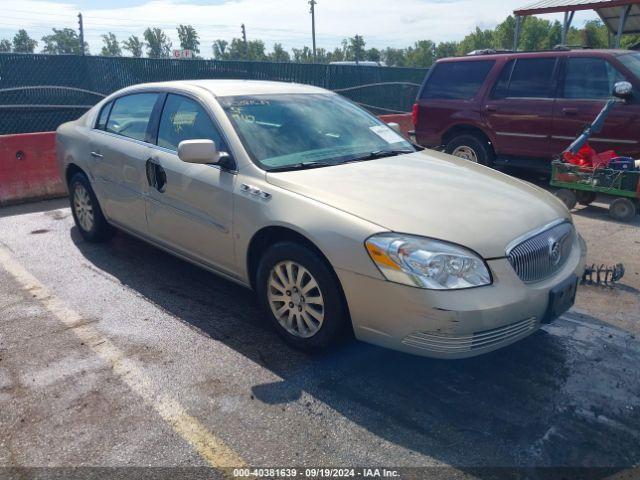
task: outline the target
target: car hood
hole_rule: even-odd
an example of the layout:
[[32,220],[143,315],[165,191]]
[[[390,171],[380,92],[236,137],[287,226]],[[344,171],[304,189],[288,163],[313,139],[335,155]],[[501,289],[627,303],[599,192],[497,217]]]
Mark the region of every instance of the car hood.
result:
[[486,167],[438,152],[428,150],[412,154],[322,168],[267,174],[267,182],[347,212],[392,231],[425,236],[456,243],[472,249],[486,258],[504,257],[507,245],[520,236],[560,218],[569,218],[570,214],[559,200],[544,190]]

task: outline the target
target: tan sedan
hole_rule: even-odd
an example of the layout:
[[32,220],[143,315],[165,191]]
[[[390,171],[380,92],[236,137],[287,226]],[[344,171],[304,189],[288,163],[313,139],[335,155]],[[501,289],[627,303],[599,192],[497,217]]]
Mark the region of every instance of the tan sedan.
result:
[[106,241],[118,228],[182,258],[254,290],[274,328],[292,345],[309,350],[321,349],[350,329],[363,341],[421,355],[445,358],[460,358],[484,353],[514,342],[530,334],[571,307],[586,250],[566,208],[550,194],[527,183],[461,159],[414,146],[389,126],[339,95],[314,87],[283,83],[230,80],[200,80],[138,85],[114,93],[75,121],[62,125],[56,134],[59,168],[69,187],[72,211],[79,231],[87,241]]

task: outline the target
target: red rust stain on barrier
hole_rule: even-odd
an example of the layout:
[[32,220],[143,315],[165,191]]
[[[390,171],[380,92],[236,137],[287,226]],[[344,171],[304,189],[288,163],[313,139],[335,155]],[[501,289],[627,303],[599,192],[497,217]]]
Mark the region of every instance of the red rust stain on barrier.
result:
[[0,135],[0,205],[4,205],[31,200],[55,197],[65,195],[65,187],[57,169],[55,151],[55,132],[36,133],[7,135]]

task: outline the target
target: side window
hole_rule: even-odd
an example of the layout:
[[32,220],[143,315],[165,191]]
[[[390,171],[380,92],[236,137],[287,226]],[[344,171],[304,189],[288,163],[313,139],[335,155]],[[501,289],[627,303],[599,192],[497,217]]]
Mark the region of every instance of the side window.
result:
[[557,61],[556,58],[535,58],[523,59],[519,59],[510,61],[503,70],[494,89],[493,98],[551,98],[555,97],[553,77]]
[[621,81],[625,80],[622,74],[615,69],[609,62],[601,58],[589,57],[582,57],[578,58],[569,58],[567,64],[563,94],[563,98],[574,99],[605,99],[611,96],[615,83]]
[[142,93],[129,95],[116,99],[107,122],[106,131],[142,141],[147,141],[147,130],[150,118],[155,104],[158,98],[158,94],[154,93]]
[[103,106],[101,110],[96,123],[95,128],[103,131],[106,127],[107,120],[111,109],[113,105],[113,102],[110,102]]
[[197,139],[209,139],[214,141],[219,150],[226,150],[220,134],[208,114],[196,101],[180,95],[169,94],[166,100],[160,120],[157,145],[161,147],[177,151],[179,143],[184,140]]
[[479,61],[469,61],[447,62],[436,64],[435,69],[429,77],[428,81],[422,92],[421,99],[472,99],[479,91],[491,69],[495,63],[493,60],[481,60]]

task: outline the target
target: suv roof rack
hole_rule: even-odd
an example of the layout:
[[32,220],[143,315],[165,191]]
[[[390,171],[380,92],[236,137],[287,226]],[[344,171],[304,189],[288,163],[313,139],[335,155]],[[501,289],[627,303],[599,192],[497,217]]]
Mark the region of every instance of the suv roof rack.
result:
[[593,47],[586,46],[580,45],[567,45],[559,44],[550,49],[530,50],[519,50],[515,51],[510,49],[495,49],[491,48],[474,50],[466,54],[465,56],[474,56],[498,54],[515,53],[532,53],[547,52],[560,51],[583,50],[593,49]]

